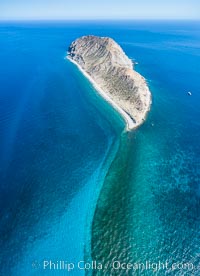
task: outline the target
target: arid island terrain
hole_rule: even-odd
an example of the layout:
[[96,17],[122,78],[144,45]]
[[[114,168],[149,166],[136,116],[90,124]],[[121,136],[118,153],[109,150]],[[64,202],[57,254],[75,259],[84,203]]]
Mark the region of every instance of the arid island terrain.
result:
[[94,85],[97,90],[123,117],[126,122],[126,129],[131,130],[137,127],[143,123],[150,108],[151,102],[151,94],[145,79],[139,73],[134,70],[134,65],[130,59],[126,55],[122,49],[113,39],[106,37],[101,37],[90,35],[88,36],[84,36],[75,40],[69,47],[68,52],[68,58],[77,65],[82,72]]

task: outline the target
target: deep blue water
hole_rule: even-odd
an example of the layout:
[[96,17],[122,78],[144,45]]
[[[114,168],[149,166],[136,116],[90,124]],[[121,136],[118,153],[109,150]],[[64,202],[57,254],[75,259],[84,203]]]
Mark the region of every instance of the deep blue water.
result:
[[[163,260],[191,261],[196,265],[198,261],[200,233],[200,185],[199,181],[200,171],[200,39],[200,22],[67,22],[31,23],[21,22],[1,23],[0,28],[0,200],[0,275],[43,275],[50,274],[39,267],[34,268],[31,263],[41,264],[44,259],[77,261],[85,258],[85,253],[91,254],[94,259],[109,262],[109,258],[117,257],[128,261]],[[81,75],[76,68],[65,59],[67,47],[76,37],[91,34],[112,37],[120,44],[129,57],[137,61],[136,70],[145,76],[151,89],[153,97],[152,109],[145,124],[125,139],[120,137],[122,124],[116,114],[94,93],[94,89]],[[104,181],[105,176],[118,148],[121,143],[114,162],[109,170],[108,179]],[[83,275],[84,271],[73,271],[70,275]],[[65,275],[63,271],[54,271],[51,275]],[[179,271],[170,275],[185,275]],[[187,91],[192,91],[192,96],[188,96]],[[128,253],[123,256],[123,249]],[[153,275],[148,271],[145,275]]]

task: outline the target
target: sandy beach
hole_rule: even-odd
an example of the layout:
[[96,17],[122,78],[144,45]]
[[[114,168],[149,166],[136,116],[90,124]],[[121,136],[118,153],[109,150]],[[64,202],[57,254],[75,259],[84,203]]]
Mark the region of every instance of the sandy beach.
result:
[[96,90],[108,103],[112,105],[112,106],[121,116],[125,122],[126,124],[125,130],[128,131],[130,131],[138,127],[138,126],[128,114],[112,100],[98,85],[87,72],[84,71],[78,63],[73,60],[68,56],[67,55],[67,59],[78,67],[78,68],[83,74],[92,84]]

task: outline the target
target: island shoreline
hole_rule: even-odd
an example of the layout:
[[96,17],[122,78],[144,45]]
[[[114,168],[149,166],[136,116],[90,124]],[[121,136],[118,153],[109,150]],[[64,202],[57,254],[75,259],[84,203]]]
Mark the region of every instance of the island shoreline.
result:
[[[119,114],[122,118],[125,123],[125,131],[129,132],[133,130],[134,130],[140,126],[140,123],[139,125],[135,123],[129,114],[125,111],[118,105],[106,94],[86,71],[75,61],[68,55],[67,54],[66,59],[67,59],[75,65],[77,66],[80,71],[90,82],[99,95],[113,107]],[[145,121],[147,114],[150,110],[151,102],[151,98],[150,96],[149,108],[147,112],[146,113],[144,120]]]

